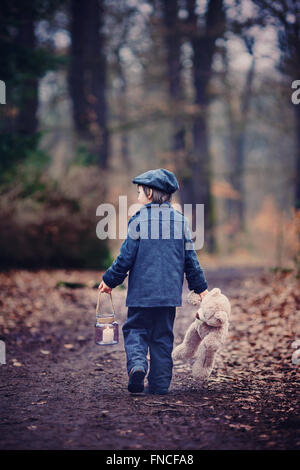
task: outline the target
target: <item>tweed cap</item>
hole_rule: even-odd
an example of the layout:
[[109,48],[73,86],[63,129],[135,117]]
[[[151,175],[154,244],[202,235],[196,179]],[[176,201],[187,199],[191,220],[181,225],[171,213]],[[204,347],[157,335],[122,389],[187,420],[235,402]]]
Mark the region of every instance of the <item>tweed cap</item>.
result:
[[179,185],[177,180],[175,176],[171,171],[162,168],[160,169],[150,170],[135,177],[131,182],[140,185],[145,185],[165,192],[169,194],[174,192],[179,189]]

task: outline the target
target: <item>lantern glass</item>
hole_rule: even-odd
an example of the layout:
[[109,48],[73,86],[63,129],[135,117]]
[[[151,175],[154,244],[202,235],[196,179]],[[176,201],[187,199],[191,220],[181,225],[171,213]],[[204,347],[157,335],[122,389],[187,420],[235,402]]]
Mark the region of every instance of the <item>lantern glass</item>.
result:
[[97,345],[110,345],[117,344],[119,340],[119,333],[118,324],[114,319],[114,317],[112,317],[112,322],[105,322],[103,323],[101,318],[97,318],[95,326],[95,341]]
[[115,319],[115,311],[112,300],[111,293],[110,295],[113,311],[113,313],[101,312],[99,307],[100,303],[100,291],[98,294],[98,298],[96,310],[95,336],[95,343],[98,345],[113,345],[119,343],[119,327],[117,322]]

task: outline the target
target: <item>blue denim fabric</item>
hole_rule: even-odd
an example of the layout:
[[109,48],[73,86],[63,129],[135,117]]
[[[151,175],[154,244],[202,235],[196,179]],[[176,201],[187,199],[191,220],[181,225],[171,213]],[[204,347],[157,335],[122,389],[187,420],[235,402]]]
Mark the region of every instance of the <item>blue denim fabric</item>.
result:
[[149,388],[153,391],[167,392],[172,378],[172,371],[173,363],[171,354],[172,353],[174,337],[173,332],[173,326],[176,313],[176,307],[152,307],[148,308],[136,307],[128,307],[128,317],[122,328],[124,337],[124,343],[127,359],[127,371],[129,372],[133,366],[141,366],[147,374],[148,367],[147,354],[149,348],[150,356],[150,370],[147,378],[149,383]]
[[149,203],[145,205],[129,219],[127,237],[121,246],[120,253],[111,266],[103,275],[103,280],[109,287],[113,288],[122,283],[129,272],[126,306],[131,307],[135,306],[139,307],[182,306],[182,287],[185,273],[189,289],[199,294],[207,288],[207,283],[199,263],[194,249],[186,249],[186,241],[193,247],[188,221],[184,215],[172,208],[171,204],[168,202],[160,205]]

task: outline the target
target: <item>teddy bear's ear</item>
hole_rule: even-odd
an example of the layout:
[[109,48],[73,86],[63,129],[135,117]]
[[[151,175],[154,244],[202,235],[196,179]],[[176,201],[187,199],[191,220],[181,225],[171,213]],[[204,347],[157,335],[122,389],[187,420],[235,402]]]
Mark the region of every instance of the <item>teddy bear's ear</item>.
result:
[[222,291],[218,288],[213,288],[210,292],[211,295],[219,295],[221,292]]

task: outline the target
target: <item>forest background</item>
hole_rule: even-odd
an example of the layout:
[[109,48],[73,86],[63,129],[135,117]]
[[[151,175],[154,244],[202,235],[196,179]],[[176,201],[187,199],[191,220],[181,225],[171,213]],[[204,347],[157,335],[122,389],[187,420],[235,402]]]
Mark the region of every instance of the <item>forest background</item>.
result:
[[205,244],[199,255],[204,266],[218,266],[230,264],[257,265],[287,269],[299,264],[300,151],[300,105],[292,103],[293,83],[300,79],[300,1],[274,0],[171,0],[91,0],[87,2],[48,0],[21,1],[2,0],[0,13],[1,79],[5,83],[6,102],[0,106],[0,180],[1,266],[34,268],[65,267],[106,269],[116,255],[123,240],[99,240],[96,235],[96,207],[107,201],[118,209],[119,195],[128,195],[128,205],[136,202],[136,189],[130,180],[138,174],[153,168],[166,168],[176,173],[181,189],[175,196],[175,204],[205,204]]

